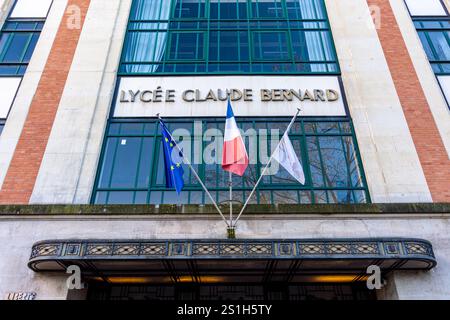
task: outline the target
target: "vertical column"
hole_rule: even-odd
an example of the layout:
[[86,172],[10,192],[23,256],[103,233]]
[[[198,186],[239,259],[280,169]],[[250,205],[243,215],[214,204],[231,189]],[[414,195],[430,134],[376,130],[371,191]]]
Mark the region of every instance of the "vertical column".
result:
[[396,88],[420,161],[434,202],[450,202],[450,190],[449,186],[450,176],[450,161],[419,80],[414,67],[392,9],[389,0],[367,0],[368,6],[375,6],[379,8],[381,13],[381,25],[377,30],[378,35]]
[[69,72],[90,2],[90,0],[68,0],[66,10],[60,25],[32,103],[15,151],[0,192],[0,204],[24,204],[28,203],[32,193],[49,137]]

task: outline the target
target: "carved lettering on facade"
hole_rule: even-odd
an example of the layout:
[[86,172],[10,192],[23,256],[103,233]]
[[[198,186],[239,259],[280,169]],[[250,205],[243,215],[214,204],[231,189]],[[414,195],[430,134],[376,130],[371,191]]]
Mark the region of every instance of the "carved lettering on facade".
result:
[[[332,102],[337,101],[341,98],[339,92],[333,89],[260,89],[259,96],[261,102],[290,102],[294,101],[326,102]],[[181,99],[186,102],[212,102],[225,101],[229,99],[232,101],[243,101],[250,102],[254,101],[255,95],[253,89],[211,89],[206,92],[198,89],[188,89],[181,92]],[[160,87],[153,90],[121,90],[119,94],[120,103],[133,103],[139,101],[145,103],[172,102],[176,102],[177,96],[177,91],[173,89],[164,90]]]

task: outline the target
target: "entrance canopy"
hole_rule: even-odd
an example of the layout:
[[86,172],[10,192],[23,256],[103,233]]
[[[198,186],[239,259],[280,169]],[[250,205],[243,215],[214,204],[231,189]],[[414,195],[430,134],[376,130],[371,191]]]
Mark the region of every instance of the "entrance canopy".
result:
[[415,239],[383,238],[385,239],[332,239],[272,240],[87,240],[56,240],[44,241],[34,244],[28,266],[36,272],[65,272],[70,265],[79,265],[83,276],[88,279],[112,283],[257,283],[283,282],[293,283],[316,282],[352,282],[366,280],[368,266],[375,265],[380,267],[384,275],[394,270],[428,270],[433,268],[436,263],[431,243],[425,240]]

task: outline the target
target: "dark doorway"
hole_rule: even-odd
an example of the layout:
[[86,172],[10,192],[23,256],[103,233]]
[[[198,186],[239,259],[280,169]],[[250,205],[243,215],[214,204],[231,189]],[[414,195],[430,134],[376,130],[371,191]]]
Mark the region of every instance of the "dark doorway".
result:
[[150,300],[215,301],[243,301],[247,300],[260,301],[288,301],[311,300],[375,300],[376,296],[375,292],[367,289],[365,283],[339,284],[272,284],[268,285],[218,284],[211,285],[201,284],[152,285],[115,285],[92,283],[89,287],[88,300]]

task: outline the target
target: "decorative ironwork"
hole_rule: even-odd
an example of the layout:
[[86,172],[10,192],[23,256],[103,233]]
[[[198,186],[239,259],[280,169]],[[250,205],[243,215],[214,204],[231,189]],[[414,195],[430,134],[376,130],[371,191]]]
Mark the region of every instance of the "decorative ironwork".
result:
[[405,244],[406,250],[408,254],[419,254],[424,255],[422,254],[429,255],[430,255],[430,248],[422,243],[416,242],[409,242]]
[[424,263],[429,270],[436,265],[435,259],[431,243],[425,240],[415,239],[351,239],[331,241],[327,239],[306,239],[304,240],[159,240],[155,241],[147,240],[112,241],[106,240],[97,241],[91,240],[45,241],[37,243],[33,246],[29,265],[32,269],[37,270],[36,266],[39,262],[51,260],[56,261],[67,260],[72,261],[76,260],[115,259],[122,257],[127,260],[140,259],[223,259],[292,259],[298,260],[309,259],[369,259],[373,260],[394,259],[415,259]]
[[379,248],[377,244],[373,244],[367,243],[368,244],[360,243],[362,244],[353,245],[353,252],[356,254],[379,254]]
[[350,254],[351,252],[351,244],[330,244],[327,249],[328,253],[333,254]]
[[94,245],[88,244],[90,245],[87,245],[86,255],[89,256],[98,256],[111,255],[113,245],[111,244],[92,244]]
[[193,247],[193,255],[217,255],[219,252],[219,246],[216,244],[210,243],[206,243],[208,244],[194,244]]
[[223,244],[221,248],[221,254],[224,255],[228,256],[229,255],[240,255],[240,256],[244,255],[244,244],[240,244],[236,243],[237,244]]
[[61,247],[61,244],[43,244],[39,245],[33,246],[31,257],[32,258],[48,256],[53,256],[58,255]]
[[264,244],[249,244],[247,248],[247,254],[250,255],[272,255],[272,244],[266,244],[262,243]]
[[167,245],[164,243],[150,243],[146,244],[142,244],[141,247],[140,255],[147,256],[159,256],[166,255],[167,253]]
[[139,248],[140,248],[139,244],[119,244],[121,245],[116,245],[114,249],[113,255],[135,255],[139,254]]
[[301,244],[299,245],[299,249],[300,253],[307,254],[325,254],[325,246],[324,244],[316,243],[311,244],[307,243],[305,244]]

